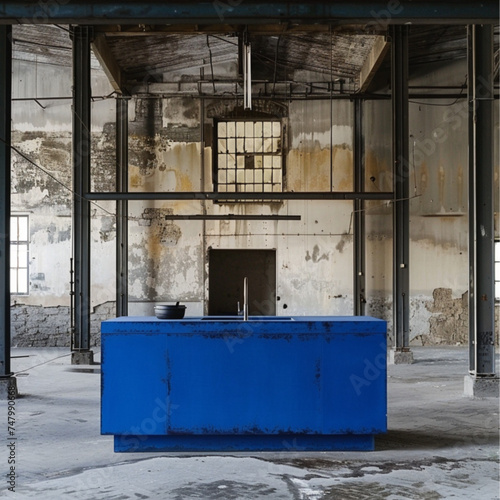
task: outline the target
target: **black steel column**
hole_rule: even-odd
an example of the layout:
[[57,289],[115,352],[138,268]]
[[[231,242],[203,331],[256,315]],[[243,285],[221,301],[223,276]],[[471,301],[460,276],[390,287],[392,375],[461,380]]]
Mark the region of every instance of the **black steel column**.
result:
[[468,27],[469,53],[469,133],[469,260],[470,267],[469,304],[469,335],[470,357],[469,368],[472,375],[479,377],[495,375],[495,351],[494,304],[495,300],[494,279],[494,214],[493,121],[494,98],[493,89],[493,27],[489,25],[479,26],[474,25]]
[[91,304],[90,300],[91,288],[90,282],[91,270],[90,254],[91,234],[90,202],[84,199],[84,195],[90,191],[91,123],[91,81],[90,44],[92,36],[92,27],[84,26],[74,26],[71,35],[73,43],[73,138],[72,142],[73,164],[73,243],[74,277],[75,291],[74,295],[75,315],[73,350],[79,352],[89,352],[90,344],[90,316]]
[[[117,212],[116,217],[116,316],[128,316],[128,200],[118,200],[116,207]],[[116,101],[116,186],[117,192],[128,192],[128,98],[119,97]]]
[[392,131],[393,149],[394,195],[393,214],[393,312],[394,344],[395,350],[400,352],[409,351],[409,203],[409,139],[408,96],[408,26],[391,26],[392,60],[391,78],[393,127]]
[[10,356],[11,326],[10,309],[10,216],[11,172],[11,94],[12,60],[11,26],[3,25],[0,29],[0,377],[11,377]]
[[[365,201],[357,198],[354,202],[354,228],[353,232],[354,236],[354,249],[353,253],[354,263],[354,315],[365,315],[366,293],[366,279],[365,252],[366,248],[365,235]],[[364,138],[363,129],[363,101],[357,98],[354,102],[354,192],[365,192]]]

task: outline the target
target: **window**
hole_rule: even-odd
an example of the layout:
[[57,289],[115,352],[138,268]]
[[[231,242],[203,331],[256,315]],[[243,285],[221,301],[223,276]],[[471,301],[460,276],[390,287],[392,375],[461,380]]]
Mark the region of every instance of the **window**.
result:
[[11,217],[10,236],[11,240],[10,245],[10,286],[12,294],[24,295],[28,294],[28,237],[29,233],[28,228],[28,216],[24,215],[15,215]]
[[495,279],[495,297],[497,301],[500,301],[500,240],[496,241],[495,242],[495,275],[494,273]]
[[282,192],[282,129],[281,122],[277,120],[260,121],[256,120],[237,120],[233,121],[217,121],[217,159],[216,192]]

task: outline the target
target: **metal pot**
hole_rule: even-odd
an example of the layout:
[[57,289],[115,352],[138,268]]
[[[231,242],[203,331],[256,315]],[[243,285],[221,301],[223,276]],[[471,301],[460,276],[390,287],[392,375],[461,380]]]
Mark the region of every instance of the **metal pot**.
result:
[[179,301],[174,305],[158,305],[154,307],[156,317],[159,319],[181,319],[185,316],[186,305],[179,305]]

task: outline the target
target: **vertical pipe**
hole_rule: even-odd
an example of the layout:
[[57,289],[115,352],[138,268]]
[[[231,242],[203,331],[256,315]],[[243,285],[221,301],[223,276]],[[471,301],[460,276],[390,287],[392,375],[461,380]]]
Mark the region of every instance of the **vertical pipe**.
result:
[[[116,207],[116,317],[128,316],[128,200],[118,200]],[[128,98],[118,97],[116,100],[116,186],[117,192],[128,192]]]
[[470,284],[469,295],[471,308],[469,329],[470,345],[470,372],[477,377],[495,375],[494,318],[495,286],[494,281],[494,205],[493,130],[493,25],[473,25],[468,28],[469,36],[469,84],[470,112],[472,116],[469,122],[469,147],[471,164],[469,166],[469,238]]
[[87,26],[74,26],[71,32],[73,44],[73,121],[72,153],[73,159],[73,188],[74,192],[73,203],[73,248],[75,293],[74,297],[75,305],[75,328],[74,351],[88,351],[90,346],[90,237],[91,231],[90,204],[83,196],[90,191],[90,170],[91,128],[90,111],[91,91],[90,68],[90,45],[92,28]]
[[474,72],[473,38],[474,32],[473,25],[467,26],[467,57],[468,69],[467,86],[468,112],[468,194],[469,198],[468,209],[469,240],[468,245],[469,277],[468,301],[469,339],[469,371],[471,374],[475,373],[476,361],[476,347],[475,342],[476,320],[475,295],[475,261],[476,257],[475,240],[475,197],[474,193],[475,179],[475,151],[474,122],[475,114],[473,109],[474,97],[473,86]]
[[70,342],[70,347],[72,352],[74,349],[75,330],[74,321],[74,310],[75,312],[74,303],[74,277],[73,256],[70,259],[70,335],[71,333]]
[[[356,199],[354,202],[354,250],[353,254],[354,264],[353,268],[354,272],[354,315],[365,315],[366,293],[365,250],[366,246],[365,241],[365,207],[364,200]],[[363,101],[357,98],[354,102],[354,192],[364,192],[365,188],[364,144],[363,125]]]
[[2,25],[0,29],[0,191],[0,320],[0,377],[9,377],[11,373],[10,356],[11,338],[10,295],[10,217],[11,173],[11,83],[12,69],[12,29],[10,25]]
[[251,67],[252,69],[251,60],[251,44],[246,40],[244,44],[244,49],[243,53],[244,57],[244,77],[243,75],[244,83],[244,109],[252,110],[252,84]]
[[[205,167],[205,99],[200,96],[200,166],[201,170],[200,179],[202,192],[207,190],[206,184]],[[206,285],[208,277],[207,266],[207,239],[206,222],[205,218],[202,222],[202,253],[203,271],[202,290],[203,312],[204,315],[208,315],[208,297]],[[201,200],[201,206],[203,215],[207,215],[207,206],[205,200]]]
[[244,321],[248,321],[249,308],[248,303],[248,278],[244,276],[244,281],[243,290],[244,294],[243,303],[243,309]]
[[391,26],[392,44],[391,86],[392,96],[392,109],[393,121],[392,125],[394,188],[393,219],[393,288],[394,346],[396,351],[409,351],[409,345],[409,130],[408,107],[408,26]]

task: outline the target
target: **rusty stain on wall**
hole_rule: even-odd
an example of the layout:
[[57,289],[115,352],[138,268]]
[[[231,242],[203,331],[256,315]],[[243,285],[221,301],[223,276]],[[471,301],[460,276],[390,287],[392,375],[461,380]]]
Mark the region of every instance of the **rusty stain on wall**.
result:
[[137,224],[142,228],[140,235],[141,239],[139,243],[134,243],[130,245],[131,265],[129,281],[140,285],[142,291],[135,290],[132,295],[145,297],[153,299],[161,295],[164,286],[171,281],[171,275],[177,271],[172,266],[172,257],[171,252],[172,248],[177,246],[182,235],[181,228],[172,221],[164,219],[166,215],[172,215],[173,211],[171,208],[164,208],[148,207],[143,210]]
[[382,159],[380,159],[376,151],[367,149],[365,153],[366,191],[392,191],[392,172],[390,166]]
[[346,144],[333,146],[332,156],[333,170],[333,191],[353,191],[354,179],[353,173],[354,165],[352,149]]
[[164,246],[171,246],[177,244],[182,234],[180,227],[171,221],[165,219],[165,215],[172,215],[173,211],[168,208],[145,208],[142,214],[142,218],[150,223],[147,238],[147,243],[150,247],[156,249],[151,253],[152,257],[161,257],[161,253]]
[[419,178],[420,182],[416,187],[417,194],[422,195],[426,193],[429,181],[429,175],[427,165],[424,161],[418,168],[419,174],[420,175],[416,178]]
[[[330,184],[333,183],[333,191],[352,191],[353,187],[353,158],[352,151],[344,145],[334,147],[332,153],[327,149],[293,149],[289,151],[287,158],[287,166],[286,185],[288,190],[293,191],[330,191]],[[333,161],[333,173],[330,172],[330,166],[331,158]]]
[[136,135],[134,139],[134,147],[143,150],[143,155],[131,157],[129,164],[129,181],[131,189],[143,191],[196,191],[201,189],[200,143],[172,143],[164,137],[156,136],[157,142]]

